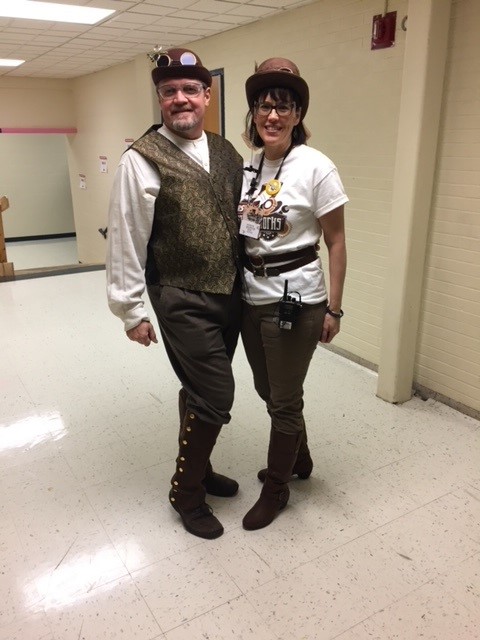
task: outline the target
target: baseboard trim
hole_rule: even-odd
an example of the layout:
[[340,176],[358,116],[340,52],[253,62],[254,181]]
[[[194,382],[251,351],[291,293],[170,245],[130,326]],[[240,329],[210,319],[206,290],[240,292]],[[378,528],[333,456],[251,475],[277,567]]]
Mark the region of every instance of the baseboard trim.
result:
[[[480,410],[470,407],[418,383],[413,380],[412,397],[416,396],[425,401],[429,399],[433,399],[454,409],[463,414],[480,421]],[[326,349],[362,366],[378,373],[378,365],[368,361],[332,344],[327,345],[323,345]]]
[[0,277],[0,282],[9,282],[28,279],[48,277],[73,274],[94,271],[105,270],[105,264],[92,264],[88,265],[82,264],[74,264],[55,267],[47,267],[35,269],[17,270],[13,276]]
[[68,232],[70,233],[52,234],[25,236],[5,238],[5,243],[12,242],[19,242],[43,240],[53,239],[68,238],[76,238],[76,232]]

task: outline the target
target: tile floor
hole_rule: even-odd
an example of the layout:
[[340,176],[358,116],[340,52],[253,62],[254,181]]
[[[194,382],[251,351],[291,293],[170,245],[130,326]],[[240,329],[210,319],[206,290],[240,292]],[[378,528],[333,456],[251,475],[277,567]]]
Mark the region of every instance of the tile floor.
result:
[[291,503],[269,528],[255,532],[243,531],[240,520],[260,492],[255,473],[264,463],[269,429],[267,417],[252,388],[251,377],[240,345],[235,361],[237,396],[231,425],[224,429],[213,457],[215,467],[238,478],[242,489],[236,498],[209,500],[226,529],[223,537],[206,542],[185,532],[166,498],[175,455],[177,384],[160,345],[145,349],[125,339],[120,322],[108,312],[104,294],[104,271],[0,283],[0,640],[417,640],[472,640],[480,638],[480,423],[439,403],[417,399],[396,407],[375,397],[376,375],[319,347],[306,386],[306,416],[315,468],[310,480],[291,482]]

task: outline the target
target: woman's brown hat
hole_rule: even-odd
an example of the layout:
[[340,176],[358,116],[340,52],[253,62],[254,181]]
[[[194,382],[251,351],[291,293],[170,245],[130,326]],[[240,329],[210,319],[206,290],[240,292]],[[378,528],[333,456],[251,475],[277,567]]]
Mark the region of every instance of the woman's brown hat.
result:
[[203,66],[201,61],[197,54],[190,50],[182,48],[172,48],[160,53],[156,59],[156,66],[152,71],[152,78],[155,85],[162,80],[167,79],[182,78],[195,79],[205,83],[209,88],[212,83],[212,77],[208,69]]
[[247,100],[250,108],[253,109],[254,103],[257,97],[263,90],[271,88],[285,88],[295,91],[298,95],[301,102],[301,121],[305,116],[309,103],[309,89],[307,84],[300,74],[298,67],[291,61],[284,58],[276,57],[265,60],[257,67],[255,73],[248,78],[245,85]]

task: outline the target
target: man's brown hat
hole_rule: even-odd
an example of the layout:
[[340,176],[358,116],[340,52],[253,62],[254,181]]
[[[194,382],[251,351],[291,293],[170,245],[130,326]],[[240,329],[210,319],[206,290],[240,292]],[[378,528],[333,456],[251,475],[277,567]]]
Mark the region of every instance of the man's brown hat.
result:
[[198,80],[210,87],[212,83],[212,77],[209,71],[203,66],[201,61],[197,54],[190,50],[182,48],[173,48],[160,53],[156,60],[156,66],[152,71],[152,78],[155,85],[162,80],[166,79],[185,78]]
[[285,88],[295,91],[299,96],[301,103],[301,121],[305,116],[309,103],[309,89],[307,84],[300,74],[298,67],[291,61],[284,58],[276,57],[265,60],[258,66],[254,74],[247,79],[245,86],[248,104],[252,110],[256,98],[263,90],[271,88]]

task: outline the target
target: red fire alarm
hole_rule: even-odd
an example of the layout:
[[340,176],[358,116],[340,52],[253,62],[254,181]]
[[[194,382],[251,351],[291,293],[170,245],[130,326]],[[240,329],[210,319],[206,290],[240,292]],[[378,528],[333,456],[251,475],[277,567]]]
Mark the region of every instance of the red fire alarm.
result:
[[378,14],[373,17],[372,28],[371,49],[373,50],[387,48],[393,46],[395,43],[396,17],[397,13],[398,12],[394,11],[383,14]]

